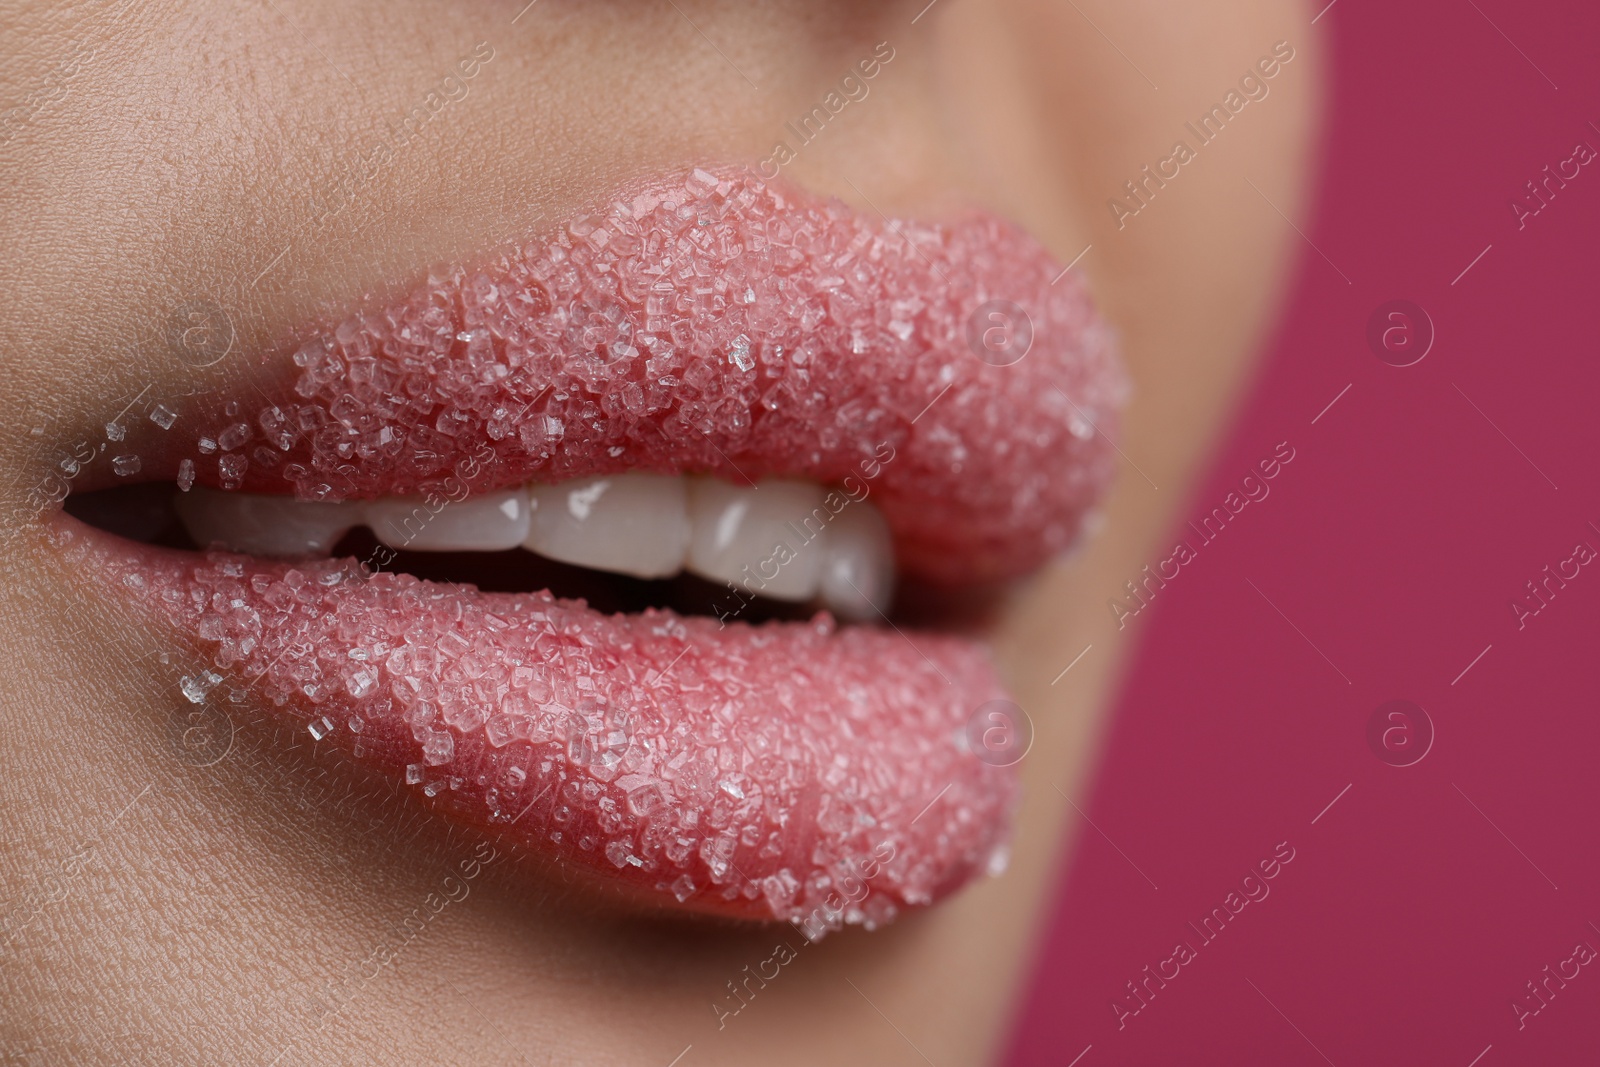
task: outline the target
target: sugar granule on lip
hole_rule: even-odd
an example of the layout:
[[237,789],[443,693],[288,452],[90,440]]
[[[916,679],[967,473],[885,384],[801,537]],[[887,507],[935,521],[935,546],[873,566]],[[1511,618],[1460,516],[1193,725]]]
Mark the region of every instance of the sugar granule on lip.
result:
[[[498,461],[478,474],[475,489],[636,470],[709,472],[733,479],[771,475],[837,483],[884,444],[898,455],[876,492],[909,575],[952,582],[1015,576],[1069,546],[1115,468],[1110,440],[1125,387],[1112,339],[1076,274],[1065,275],[1038,242],[998,218],[977,214],[942,225],[887,220],[728,168],[647,185],[541,239],[481,265],[435,275],[398,305],[350,317],[300,345],[293,391],[249,418],[226,418],[206,427],[196,458],[201,482],[318,499],[436,492],[459,459],[488,441]],[[995,302],[1024,309],[1032,340],[1025,359],[992,367],[971,350],[972,316]]]
[[547,594],[487,594],[389,573],[367,574],[349,562],[277,563],[218,553],[202,557],[146,548],[134,553],[83,537],[68,550],[163,623],[195,636],[216,669],[184,678],[184,697],[203,701],[224,675],[251,680],[264,702],[279,706],[320,744],[340,744],[470,822],[644,891],[724,913],[805,923],[811,936],[844,923],[880,924],[908,905],[927,904],[993,866],[1019,795],[1015,774],[977,759],[964,742],[965,718],[1001,690],[982,651],[956,639],[922,636],[914,649],[893,631],[838,630],[831,621],[727,627],[662,611],[609,616]]

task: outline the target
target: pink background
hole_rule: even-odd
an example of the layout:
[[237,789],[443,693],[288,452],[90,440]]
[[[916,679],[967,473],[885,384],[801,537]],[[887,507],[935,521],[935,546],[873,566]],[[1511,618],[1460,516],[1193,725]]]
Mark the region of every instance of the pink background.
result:
[[[1136,622],[1142,643],[1087,811],[1104,835],[1084,825],[1006,1062],[1020,1064],[1231,1064],[1559,1064],[1600,1062],[1600,959],[1582,970],[1519,1030],[1513,1000],[1583,943],[1600,944],[1600,716],[1594,637],[1600,633],[1600,564],[1585,567],[1519,630],[1510,602],[1583,541],[1600,550],[1600,428],[1594,268],[1600,224],[1600,161],[1587,165],[1520,231],[1507,202],[1581,140],[1600,149],[1600,14],[1592,3],[1513,4],[1506,0],[1393,3],[1341,0],[1319,22],[1333,48],[1332,106],[1318,210],[1300,247],[1297,277],[1258,385],[1206,483],[1182,511],[1186,519],[1208,512],[1255,463],[1287,439],[1297,456]],[[1438,336],[1426,359],[1403,369],[1381,363],[1365,342],[1368,315],[1393,298],[1414,300],[1429,312]],[[1413,767],[1390,767],[1367,744],[1368,718],[1394,697],[1420,703],[1436,728],[1434,748]],[[1283,840],[1297,855],[1210,945],[1189,930]],[[1185,938],[1198,954],[1120,1030],[1111,1002]]]

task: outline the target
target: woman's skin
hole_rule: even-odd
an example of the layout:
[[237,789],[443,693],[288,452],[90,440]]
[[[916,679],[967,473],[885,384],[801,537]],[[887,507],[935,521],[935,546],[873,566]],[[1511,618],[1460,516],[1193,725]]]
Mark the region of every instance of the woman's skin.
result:
[[[1294,254],[1319,96],[1320,54],[1309,8],[1282,0],[1192,4],[951,0],[905,3],[538,0],[394,0],[51,4],[5,0],[0,7],[0,446],[5,469],[0,555],[0,1063],[673,1063],[796,1063],[982,1063],[996,1055],[1055,883],[1078,840],[1092,760],[1118,674],[1145,619],[1119,630],[1106,602],[1155,558],[1237,394]],[[633,178],[706,162],[761,162],[784,130],[884,41],[895,58],[782,174],[863,209],[931,218],[971,202],[1016,218],[1066,263],[1076,258],[1121,334],[1136,390],[1120,442],[1125,461],[1100,534],[1081,553],[1032,579],[1004,604],[992,632],[997,661],[1036,729],[1010,871],[873,934],[854,930],[808,946],[789,931],[597,911],[571,887],[421,815],[412,798],[319,756],[298,732],[292,748],[248,701],[235,707],[235,744],[212,766],[185,747],[176,679],[195,655],[164,634],[134,632],[48,541],[35,490],[62,449],[102,429],[147,384],[170,395],[228,388],[233,363],[195,370],[155,343],[173,307],[206,296],[228,310],[240,353],[271,353],[301,324],[548,226]],[[1281,40],[1295,52],[1256,100],[1120,228],[1106,202],[1171,146]],[[375,175],[363,177],[353,149],[408,112],[482,41],[494,58]],[[727,986],[771,958],[784,937],[799,951],[735,1016]],[[400,924],[453,871],[463,889],[413,937]]]

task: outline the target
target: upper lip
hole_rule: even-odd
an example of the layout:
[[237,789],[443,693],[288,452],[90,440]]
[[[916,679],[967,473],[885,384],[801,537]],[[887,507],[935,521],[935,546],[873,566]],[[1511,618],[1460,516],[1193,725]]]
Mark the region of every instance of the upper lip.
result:
[[[957,585],[1023,575],[1075,540],[1079,523],[1112,478],[1117,414],[1125,389],[1113,340],[1076,274],[1064,276],[1044,247],[1012,224],[977,212],[940,227],[882,219],[729,169],[644,184],[612,197],[606,211],[573,219],[550,236],[471,267],[438,271],[406,298],[305,332],[287,359],[264,361],[230,407],[179,418],[169,433],[147,432],[137,443],[145,478],[171,480],[188,457],[201,484],[317,499],[448,492],[455,477],[473,491],[631,470],[711,473],[742,484],[773,475],[835,484],[894,452],[872,490],[893,532],[898,563],[908,576]],[[103,465],[81,481],[86,487],[113,482]]]
[[[310,331],[287,361],[267,361],[254,388],[218,410],[184,409],[173,429],[132,433],[146,478],[171,480],[187,462],[204,484],[321,499],[436,492],[452,480],[468,492],[626,470],[707,473],[743,482],[777,475],[829,483],[868,476],[906,575],[952,585],[1018,576],[1069,545],[1112,474],[1110,438],[1124,386],[1114,347],[1080,284],[1016,227],[979,213],[939,226],[891,222],[724,168],[636,186],[548,237],[475,266],[436,273],[401,302]],[[698,906],[794,919],[882,840],[891,846],[850,915],[871,921],[957,886],[1001,845],[1015,784],[968,751],[963,723],[1000,689],[976,648],[945,638],[833,637],[809,624],[728,627],[656,613],[612,619],[544,597],[435,592],[421,598],[407,582],[363,583],[344,565],[301,566],[137,552],[89,538],[90,549],[133,595],[230,666],[262,673],[269,693],[325,723],[363,720],[356,743],[397,769],[412,763],[430,731],[450,733],[456,776],[440,801],[483,823],[506,822],[504,745],[482,740],[484,724],[517,690],[511,672],[545,656],[579,680],[547,701],[572,716],[582,752],[616,735],[615,707],[633,716],[624,756],[601,772],[565,748],[540,770],[571,825],[537,815],[519,833],[644,889],[683,889],[668,876],[681,868]],[[659,831],[645,855],[653,812],[627,809],[625,800],[648,787],[671,795],[675,833],[701,844],[685,866],[651,870],[665,845]],[[419,675],[480,704],[484,713],[411,721]],[[985,330],[1028,332],[1023,352],[989,351]],[[441,658],[420,652],[453,632],[468,651]],[[943,784],[952,809],[918,822]],[[631,858],[604,863],[606,827]]]

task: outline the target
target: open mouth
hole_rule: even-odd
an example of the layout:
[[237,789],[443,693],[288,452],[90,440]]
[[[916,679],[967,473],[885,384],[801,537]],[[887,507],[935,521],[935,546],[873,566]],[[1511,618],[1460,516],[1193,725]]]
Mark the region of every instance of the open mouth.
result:
[[999,867],[1019,789],[1009,756],[984,749],[985,709],[1006,695],[977,642],[900,624],[894,590],[969,589],[1023,576],[1073,544],[1113,471],[1110,438],[1125,386],[1110,336],[1076,277],[1016,228],[984,214],[936,225],[879,219],[727,167],[637,186],[550,235],[471,268],[438,272],[393,306],[362,311],[310,333],[288,356],[261,361],[250,389],[215,403],[151,407],[117,429],[116,455],[77,471],[60,538],[140,617],[179,635],[212,665],[183,686],[196,703],[227,676],[249,681],[266,703],[465,822],[666,906],[801,924],[812,937],[847,922],[877,925]]

